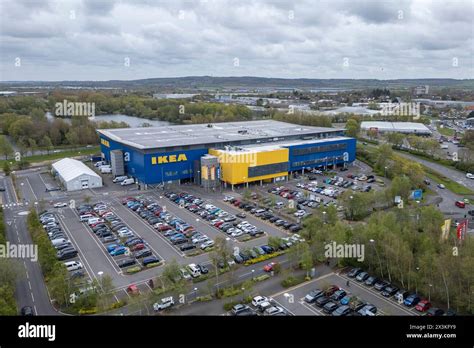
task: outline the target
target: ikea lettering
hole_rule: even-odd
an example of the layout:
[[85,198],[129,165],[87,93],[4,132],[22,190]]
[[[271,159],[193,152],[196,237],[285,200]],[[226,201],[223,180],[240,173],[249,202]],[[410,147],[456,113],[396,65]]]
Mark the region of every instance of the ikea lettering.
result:
[[176,162],[187,161],[187,158],[185,154],[180,154],[178,155],[172,155],[162,156],[152,157],[152,164],[161,164],[172,163]]

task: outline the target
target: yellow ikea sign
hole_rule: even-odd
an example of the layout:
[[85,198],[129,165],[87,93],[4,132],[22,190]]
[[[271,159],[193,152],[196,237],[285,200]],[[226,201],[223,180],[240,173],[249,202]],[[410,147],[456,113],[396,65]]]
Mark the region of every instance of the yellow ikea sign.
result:
[[174,163],[175,162],[187,161],[187,158],[185,154],[180,154],[178,155],[156,156],[151,158],[152,163],[153,165],[158,164]]
[[110,147],[110,145],[109,141],[106,140],[101,138],[101,144],[102,144],[107,147]]

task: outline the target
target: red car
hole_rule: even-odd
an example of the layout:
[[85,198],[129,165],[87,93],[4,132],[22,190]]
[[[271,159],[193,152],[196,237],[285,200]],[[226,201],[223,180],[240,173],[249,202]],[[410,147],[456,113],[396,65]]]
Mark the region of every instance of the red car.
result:
[[241,202],[238,200],[236,200],[233,204],[234,206],[238,206]]
[[339,287],[335,285],[332,285],[328,287],[324,292],[326,296],[330,296],[334,294],[334,293],[340,289]]
[[141,243],[137,243],[139,244],[136,244],[130,247],[130,250],[133,251],[141,250],[145,248],[145,244]]
[[424,299],[419,302],[418,303],[415,307],[416,310],[420,312],[425,312],[431,308],[431,304],[428,300]]
[[456,200],[455,205],[460,208],[465,208],[465,202],[461,201],[457,201]]
[[136,200],[132,197],[127,197],[121,200],[122,205],[124,205],[128,203],[129,201]]
[[263,269],[265,272],[269,272],[273,271],[274,266],[278,263],[275,262],[272,262],[268,264],[263,267]]
[[131,295],[138,295],[140,294],[140,290],[138,288],[135,284],[132,284],[127,287],[127,293],[129,293]]

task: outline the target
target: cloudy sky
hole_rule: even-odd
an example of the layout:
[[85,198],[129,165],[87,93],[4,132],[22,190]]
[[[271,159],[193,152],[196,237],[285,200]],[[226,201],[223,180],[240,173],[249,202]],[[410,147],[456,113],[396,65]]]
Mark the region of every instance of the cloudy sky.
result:
[[474,78],[474,0],[373,0],[367,1],[345,0],[229,0],[206,0],[184,1],[162,0],[64,0],[60,1],[36,0],[0,0],[0,80],[99,80],[208,75],[217,76],[252,76],[298,78],[374,78],[385,79],[433,77]]

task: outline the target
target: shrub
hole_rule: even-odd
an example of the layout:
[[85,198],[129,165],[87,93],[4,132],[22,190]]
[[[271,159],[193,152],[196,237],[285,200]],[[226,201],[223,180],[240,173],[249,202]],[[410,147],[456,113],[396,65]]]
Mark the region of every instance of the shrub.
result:
[[254,281],[259,282],[263,281],[270,278],[270,275],[268,274],[263,274],[263,275],[256,277],[253,278]]
[[294,286],[299,284],[305,281],[305,279],[306,278],[302,277],[289,276],[281,282],[281,285],[286,288]]
[[79,315],[85,315],[96,314],[97,312],[97,307],[92,307],[94,308],[82,308],[78,311]]
[[152,268],[157,266],[161,264],[162,262],[161,261],[157,262],[151,263],[146,266],[146,268]]
[[208,295],[204,296],[200,296],[196,298],[196,301],[202,302],[211,301],[213,299],[211,295]]
[[243,264],[246,265],[246,266],[261,262],[275,257],[280,255],[284,253],[283,251],[279,251],[269,254],[262,255],[256,258],[248,260]]
[[136,266],[134,267],[128,268],[126,271],[127,274],[133,274],[138,272],[142,269],[141,268],[140,266]]
[[112,304],[109,308],[109,310],[111,310],[115,309],[120,308],[126,305],[126,301],[118,301],[120,302],[116,302]]

